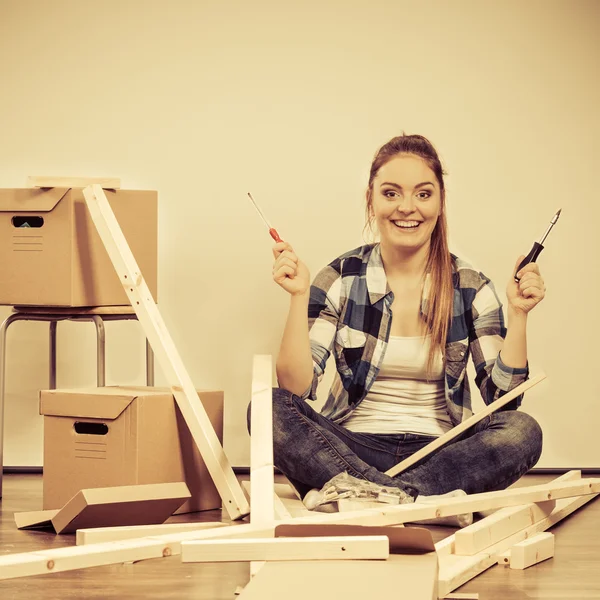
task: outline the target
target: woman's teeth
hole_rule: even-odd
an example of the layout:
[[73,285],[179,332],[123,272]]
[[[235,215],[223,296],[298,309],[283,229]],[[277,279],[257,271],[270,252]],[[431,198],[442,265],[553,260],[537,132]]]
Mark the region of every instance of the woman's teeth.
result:
[[420,223],[421,222],[415,221],[393,221],[393,222],[397,227],[405,229],[414,229],[418,227]]

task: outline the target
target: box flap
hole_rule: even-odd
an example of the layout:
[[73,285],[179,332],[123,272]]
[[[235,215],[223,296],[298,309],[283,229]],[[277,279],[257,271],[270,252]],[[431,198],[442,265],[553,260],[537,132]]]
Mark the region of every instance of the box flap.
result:
[[56,510],[43,510],[41,511],[33,511],[17,513],[14,514],[15,522],[18,529],[23,529],[34,528],[38,529],[53,528],[51,520],[60,511]]
[[120,389],[113,389],[107,394],[104,388],[86,388],[88,389],[56,390],[40,390],[40,414],[47,416],[56,416],[114,420],[140,395]]
[[146,525],[163,523],[192,495],[184,482],[111,487],[80,490],[51,520],[57,534],[74,532],[78,529],[98,527]]
[[48,212],[54,209],[55,207],[71,188],[54,188],[50,189],[28,188],[15,188],[13,189],[0,189],[0,212],[12,212],[16,213],[27,212]]

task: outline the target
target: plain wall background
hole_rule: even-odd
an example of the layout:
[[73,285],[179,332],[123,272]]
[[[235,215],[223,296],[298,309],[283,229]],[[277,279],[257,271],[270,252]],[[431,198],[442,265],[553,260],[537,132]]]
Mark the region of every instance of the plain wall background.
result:
[[[24,187],[27,175],[118,176],[124,188],[159,190],[159,308],[196,386],[226,390],[226,450],[233,465],[249,464],[249,440],[245,424],[253,353],[276,353],[288,305],[286,294],[271,281],[271,241],[245,195],[250,190],[281,235],[292,243],[313,273],[341,253],[362,243],[363,199],[370,161],[380,145],[401,132],[424,134],[437,146],[446,168],[451,247],[493,279],[501,297],[519,254],[526,254],[560,206],[564,210],[539,261],[548,289],[547,298],[529,317],[529,352],[532,374],[544,369],[549,378],[527,394],[524,409],[540,420],[546,435],[540,467],[600,467],[597,341],[600,336],[597,229],[600,215],[596,184],[600,156],[599,3],[593,0],[415,2],[402,0],[280,2],[276,0],[234,1],[0,0],[0,187]],[[47,387],[47,326],[20,322],[9,330],[7,374],[5,465],[41,465],[43,424],[37,406],[38,389]],[[95,385],[95,340],[92,324],[59,324],[58,386]],[[138,324],[107,324],[108,384],[144,383],[143,340]],[[157,385],[166,383],[158,370]]]

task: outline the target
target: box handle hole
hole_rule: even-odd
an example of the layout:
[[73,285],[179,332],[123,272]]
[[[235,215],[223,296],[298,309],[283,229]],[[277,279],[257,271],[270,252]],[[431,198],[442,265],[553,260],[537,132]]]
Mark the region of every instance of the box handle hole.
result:
[[12,223],[15,228],[41,228],[44,224],[44,218],[39,216],[13,216],[12,219]]
[[108,426],[104,423],[80,422],[76,421],[74,424],[74,429],[77,434],[98,435],[106,435],[108,432]]

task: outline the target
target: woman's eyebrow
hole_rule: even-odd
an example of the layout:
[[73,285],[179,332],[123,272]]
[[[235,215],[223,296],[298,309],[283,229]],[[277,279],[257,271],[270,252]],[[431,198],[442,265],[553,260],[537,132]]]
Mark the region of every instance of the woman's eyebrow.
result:
[[[392,182],[383,182],[380,187],[387,186],[391,186],[401,190],[403,189],[402,186],[396,183]],[[415,188],[416,189],[429,185],[433,186],[435,185],[431,182],[427,181],[428,182],[423,182],[416,185]]]

